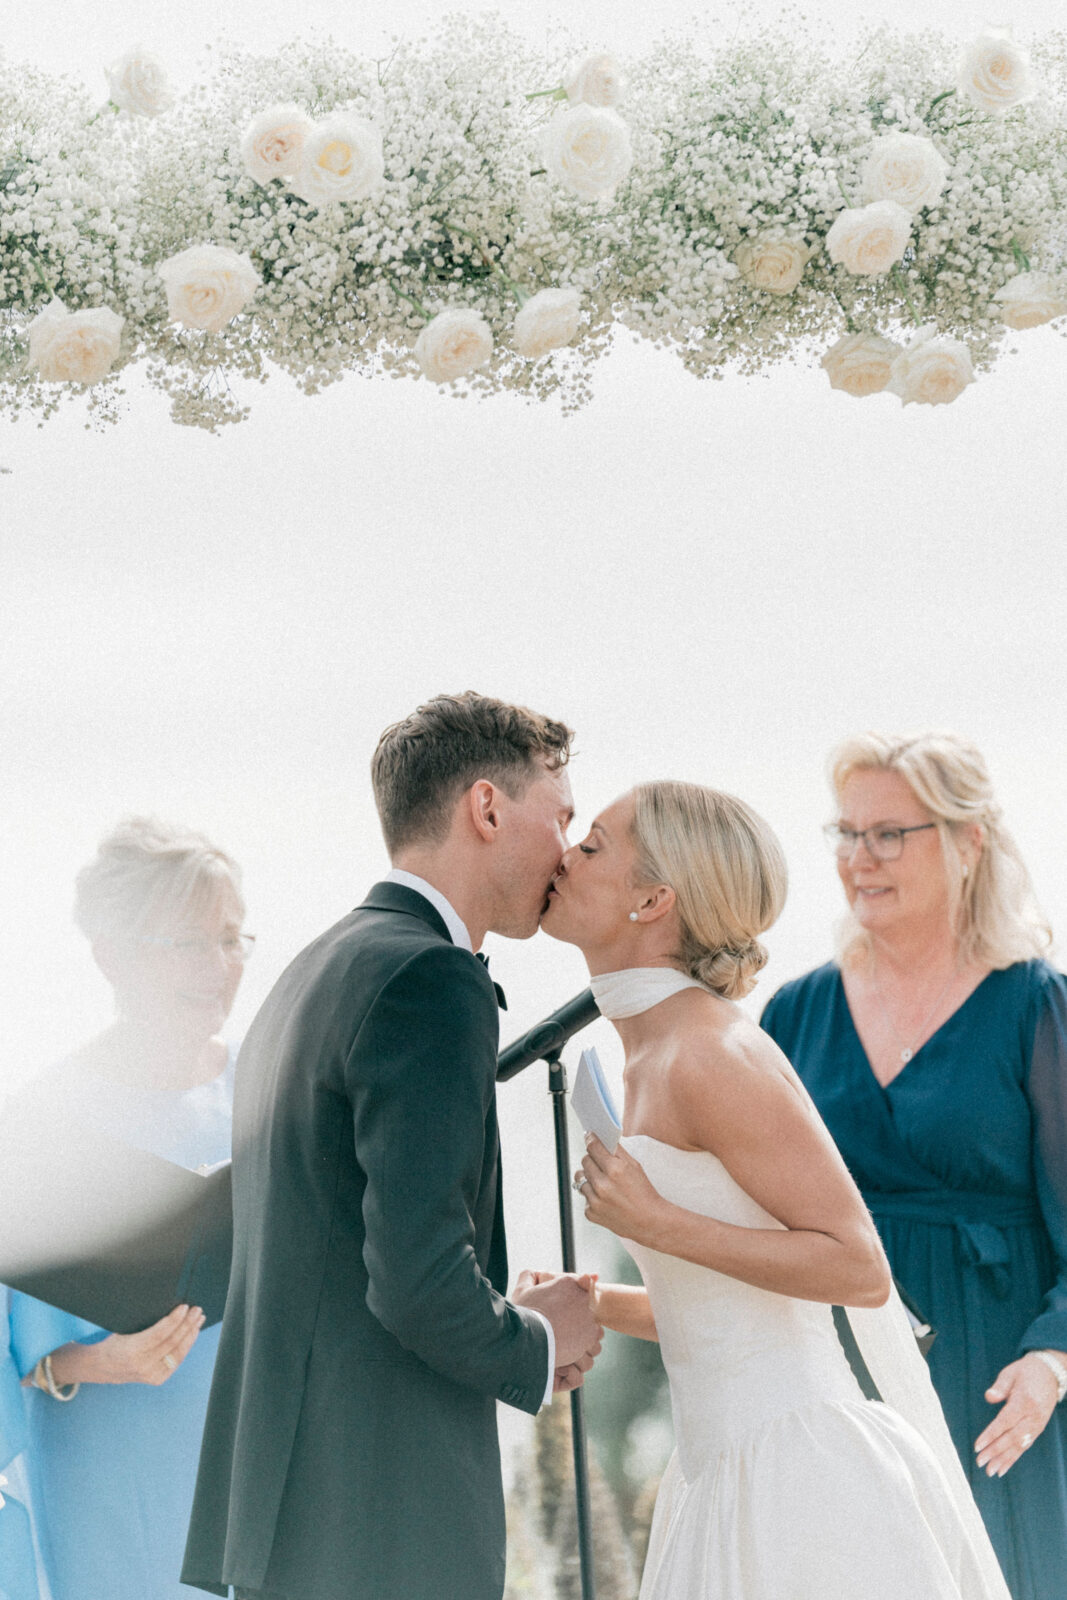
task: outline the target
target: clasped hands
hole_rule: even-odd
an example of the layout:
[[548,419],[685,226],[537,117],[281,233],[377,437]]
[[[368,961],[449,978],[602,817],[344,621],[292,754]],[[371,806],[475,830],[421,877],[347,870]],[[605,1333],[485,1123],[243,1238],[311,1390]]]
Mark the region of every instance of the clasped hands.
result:
[[579,1388],[601,1349],[603,1330],[593,1312],[595,1275],[559,1274],[526,1269],[519,1274],[511,1299],[515,1304],[541,1313],[551,1324],[555,1339],[555,1369],[553,1392],[566,1392]]

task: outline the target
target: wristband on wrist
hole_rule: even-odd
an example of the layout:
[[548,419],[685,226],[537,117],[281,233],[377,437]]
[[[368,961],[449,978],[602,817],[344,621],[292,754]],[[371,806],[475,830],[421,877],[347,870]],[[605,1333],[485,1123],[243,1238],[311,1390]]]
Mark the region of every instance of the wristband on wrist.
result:
[[1067,1394],[1067,1367],[1056,1353],[1046,1350],[1035,1350],[1030,1352],[1045,1364],[1053,1374],[1057,1383],[1057,1403],[1062,1402]]

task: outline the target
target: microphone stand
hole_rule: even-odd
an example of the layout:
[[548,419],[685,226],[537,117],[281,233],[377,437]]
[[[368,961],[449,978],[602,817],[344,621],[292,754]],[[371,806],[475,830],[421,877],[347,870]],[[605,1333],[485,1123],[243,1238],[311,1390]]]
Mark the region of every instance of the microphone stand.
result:
[[[568,1002],[504,1050],[498,1058],[497,1082],[506,1082],[537,1060],[544,1060],[548,1067],[548,1090],[552,1099],[563,1272],[577,1272],[570,1173],[571,1169],[566,1112],[567,1077],[561,1058],[562,1048],[569,1038],[601,1015],[589,989]],[[595,1600],[595,1574],[583,1390],[579,1387],[570,1393],[580,1579],[583,1600]]]

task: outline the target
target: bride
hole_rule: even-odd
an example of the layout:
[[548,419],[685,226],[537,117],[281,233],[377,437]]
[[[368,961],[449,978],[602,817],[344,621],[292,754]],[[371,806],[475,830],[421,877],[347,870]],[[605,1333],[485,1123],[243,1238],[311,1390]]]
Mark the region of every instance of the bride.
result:
[[[1010,1600],[909,1332],[874,1225],[815,1108],[780,1050],[733,1002],[748,992],[767,957],[756,936],[773,923],[785,899],[786,871],[780,847],[767,825],[739,799],[693,785],[660,781],[639,787],[604,810],[584,841],[564,854],[542,922],[546,932],[583,950],[600,1010],[615,1024],[625,1049],[625,1132],[615,1155],[592,1136],[577,1181],[591,1219],[621,1236],[638,1263],[646,1288],[590,1283],[598,1322],[620,1332],[659,1341],[669,1379],[677,1448],[660,1487],[640,1600]],[[837,1339],[831,1306],[844,1305],[884,1401],[865,1400]]]

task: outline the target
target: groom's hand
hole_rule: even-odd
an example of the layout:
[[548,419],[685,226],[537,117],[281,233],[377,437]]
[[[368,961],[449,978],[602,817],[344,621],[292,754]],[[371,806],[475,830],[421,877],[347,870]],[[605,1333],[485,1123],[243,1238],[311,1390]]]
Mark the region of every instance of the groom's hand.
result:
[[553,1275],[524,1271],[519,1275],[512,1298],[516,1305],[529,1307],[545,1316],[552,1326],[556,1345],[556,1370],[559,1386],[572,1388],[578,1386],[569,1370],[574,1367],[582,1376],[591,1369],[595,1357],[600,1353],[603,1329],[593,1315],[587,1286],[575,1275]]

